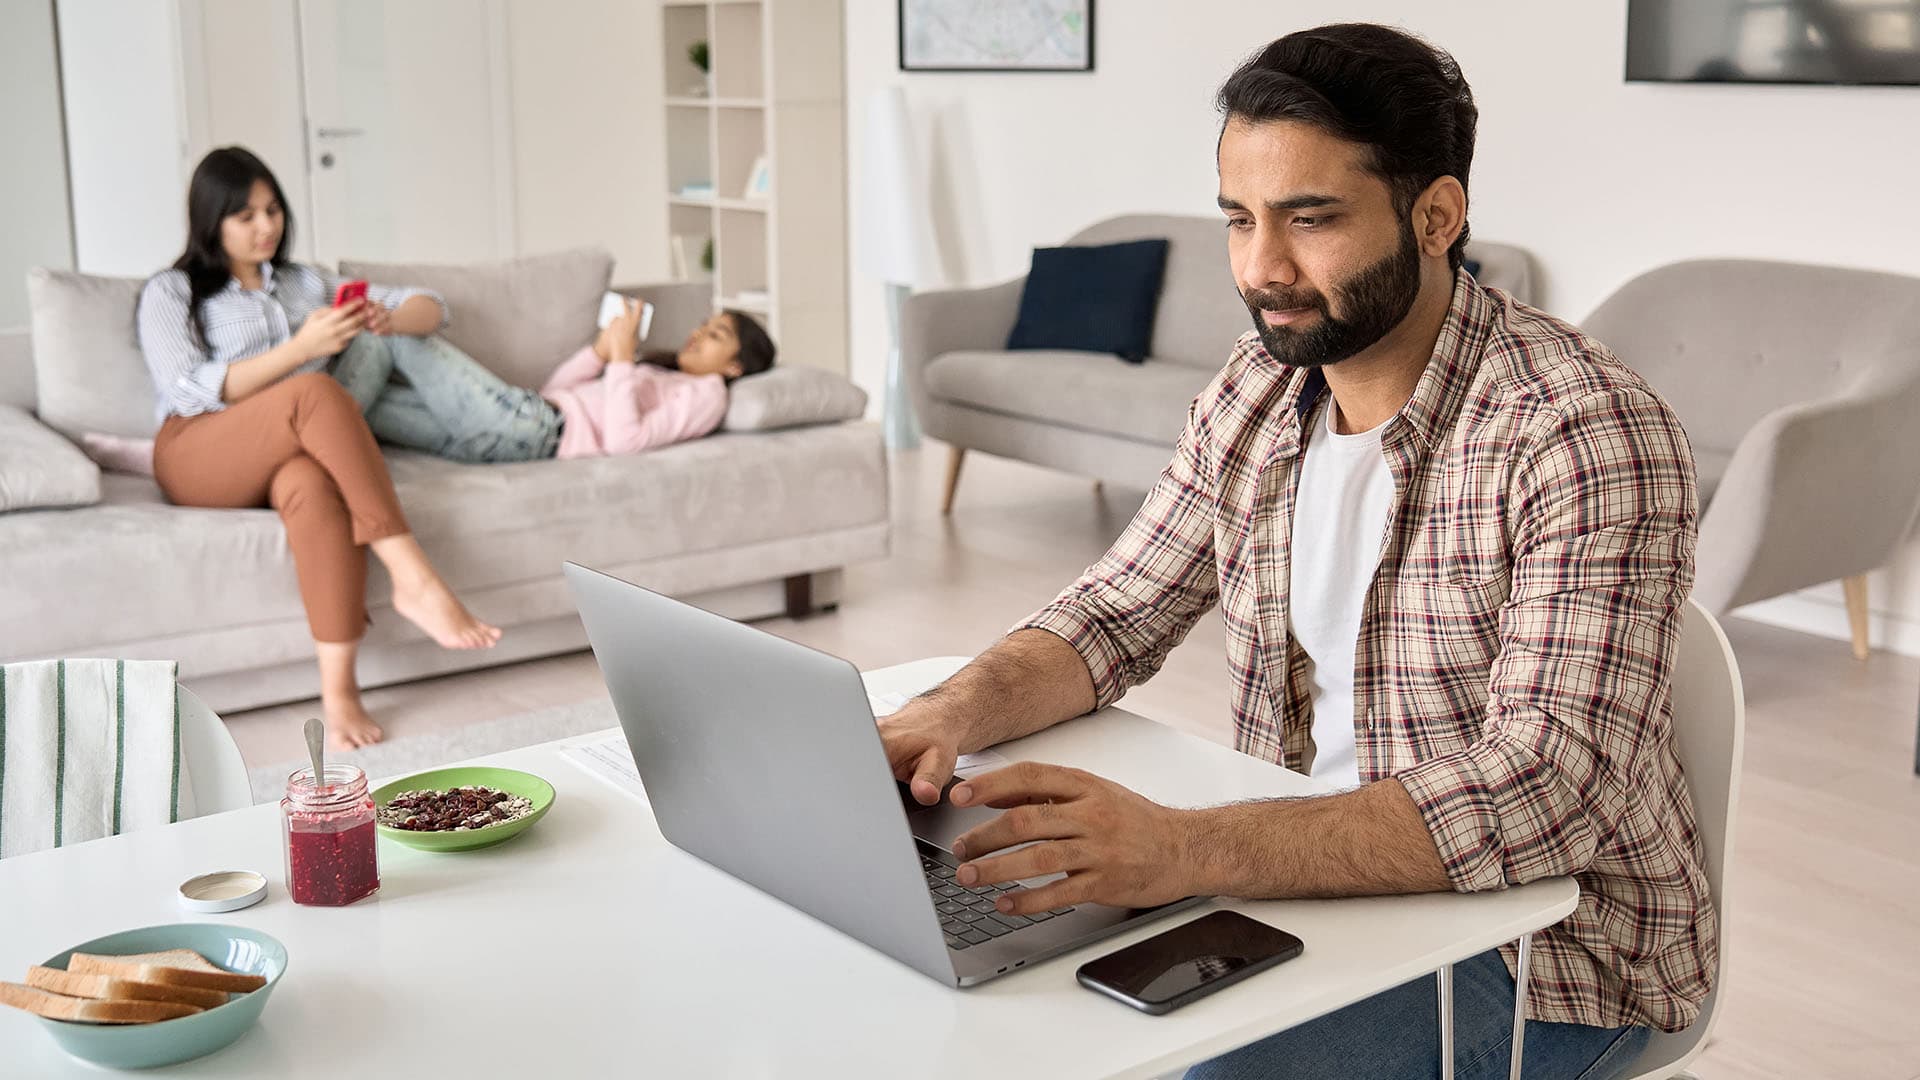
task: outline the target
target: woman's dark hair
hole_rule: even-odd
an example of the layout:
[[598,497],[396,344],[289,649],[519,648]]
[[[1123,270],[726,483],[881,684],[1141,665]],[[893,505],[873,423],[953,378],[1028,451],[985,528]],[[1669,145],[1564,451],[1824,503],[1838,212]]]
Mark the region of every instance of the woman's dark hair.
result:
[[[1441,176],[1453,176],[1466,190],[1473,153],[1477,111],[1470,88],[1453,56],[1405,32],[1379,25],[1354,23],[1332,25],[1296,32],[1273,42],[1238,68],[1220,88],[1216,102],[1227,124],[1237,119],[1258,123],[1284,120],[1308,123],[1342,139],[1369,147],[1372,170],[1390,185],[1396,212],[1405,218],[1420,193]],[[1459,269],[1469,232],[1466,223],[1448,253],[1451,267]]]
[[761,324],[744,312],[726,308],[724,312],[732,321],[739,344],[738,361],[742,369],[742,377],[756,374],[769,370],[775,362],[777,349],[770,336]]
[[233,274],[222,240],[222,223],[225,218],[246,209],[255,181],[266,181],[283,213],[283,232],[270,261],[276,269],[285,266],[294,233],[294,220],[279,183],[267,166],[254,154],[236,145],[210,151],[195,168],[188,190],[188,236],[185,250],[172,267],[185,273],[190,283],[189,328],[201,345],[207,343],[200,311],[205,300],[225,287]]

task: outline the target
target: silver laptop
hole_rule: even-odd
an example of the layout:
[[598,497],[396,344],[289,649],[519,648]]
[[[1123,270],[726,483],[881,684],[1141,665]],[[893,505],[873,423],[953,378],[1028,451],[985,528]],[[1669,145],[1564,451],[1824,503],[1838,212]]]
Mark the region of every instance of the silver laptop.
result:
[[920,807],[891,776],[862,679],[852,664],[569,562],[564,570],[662,833],[674,845],[939,981],[968,986],[1104,937],[1137,921],[1191,907],[1197,898],[1143,911],[1087,904],[1026,918],[994,912],[993,898],[1012,886],[967,888],[954,879],[953,839],[996,812],[981,808]]

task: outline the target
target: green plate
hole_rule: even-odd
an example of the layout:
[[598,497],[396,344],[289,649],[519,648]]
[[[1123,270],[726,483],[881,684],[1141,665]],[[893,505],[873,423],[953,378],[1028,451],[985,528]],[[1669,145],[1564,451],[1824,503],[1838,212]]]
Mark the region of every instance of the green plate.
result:
[[184,1017],[143,1025],[100,1025],[38,1018],[58,1044],[72,1056],[107,1067],[127,1069],[156,1067],[194,1059],[229,1046],[255,1024],[288,964],[285,946],[269,935],[240,926],[212,924],[170,924],[127,931],[88,941],[47,960],[44,966],[65,970],[74,952],[108,955],[131,955],[186,947],[229,971],[266,976],[267,985],[251,993],[232,996],[227,1004]]
[[471,850],[491,846],[519,835],[545,815],[555,800],[555,790],[547,781],[529,773],[501,768],[473,766],[446,768],[416,774],[385,784],[372,793],[377,808],[403,792],[417,790],[445,790],[450,788],[479,785],[529,798],[533,804],[532,812],[516,820],[465,831],[426,832],[395,829],[384,825],[377,825],[378,835],[419,850],[442,852]]

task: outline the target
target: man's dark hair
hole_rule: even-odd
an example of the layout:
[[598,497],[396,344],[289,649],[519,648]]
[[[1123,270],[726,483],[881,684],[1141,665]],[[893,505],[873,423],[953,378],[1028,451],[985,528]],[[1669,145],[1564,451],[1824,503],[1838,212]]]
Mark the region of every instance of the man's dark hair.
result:
[[[1402,31],[1380,25],[1355,23],[1324,26],[1280,37],[1240,66],[1219,89],[1217,104],[1225,123],[1287,121],[1307,123],[1371,150],[1371,169],[1390,185],[1396,212],[1406,217],[1418,195],[1440,176],[1452,176],[1467,189],[1478,112],[1470,88],[1452,55]],[[1448,252],[1451,267],[1459,269],[1469,232],[1463,221],[1461,233]]]

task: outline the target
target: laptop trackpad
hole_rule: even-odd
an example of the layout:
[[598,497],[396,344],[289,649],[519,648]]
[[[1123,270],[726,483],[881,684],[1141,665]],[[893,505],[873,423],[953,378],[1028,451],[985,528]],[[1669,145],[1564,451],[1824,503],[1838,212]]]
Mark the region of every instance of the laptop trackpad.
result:
[[1001,812],[987,807],[958,808],[951,804],[948,794],[952,786],[951,782],[942,793],[939,804],[929,807],[920,804],[913,798],[906,784],[898,785],[912,834],[945,850],[951,850],[953,842],[960,836],[997,816]]

